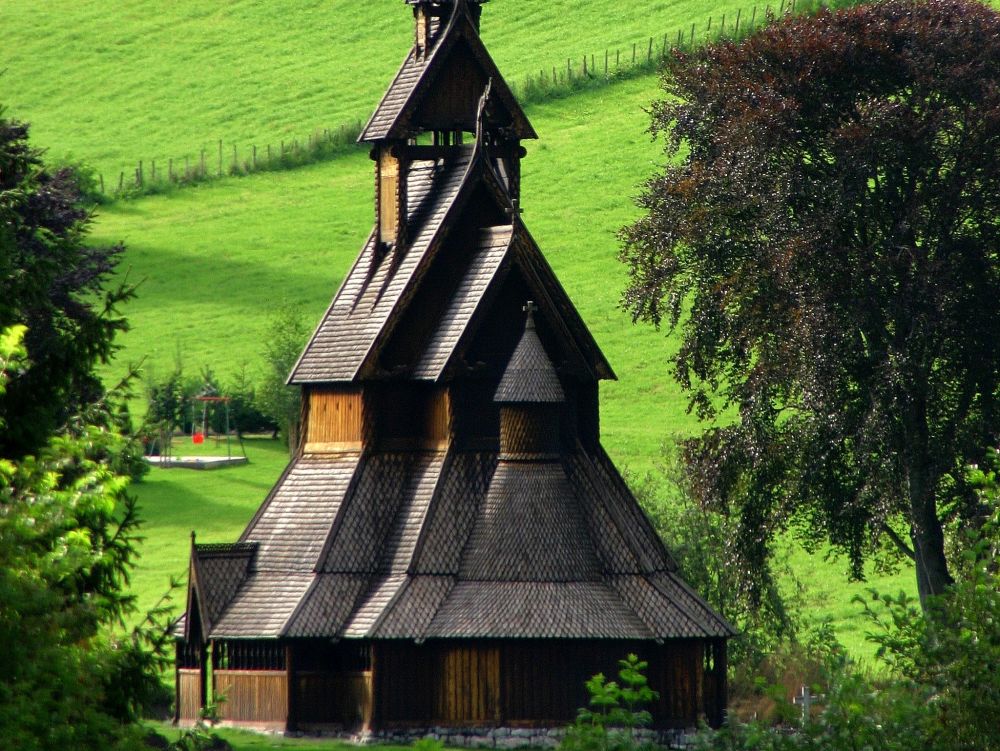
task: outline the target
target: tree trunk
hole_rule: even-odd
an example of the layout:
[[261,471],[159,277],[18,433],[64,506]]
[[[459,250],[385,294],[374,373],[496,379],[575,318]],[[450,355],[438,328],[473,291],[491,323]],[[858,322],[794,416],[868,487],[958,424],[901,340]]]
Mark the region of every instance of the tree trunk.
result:
[[938,518],[932,492],[924,491],[921,498],[915,498],[913,484],[911,480],[910,512],[911,518],[911,538],[913,545],[918,591],[922,607],[926,610],[928,596],[942,594],[946,586],[954,582],[949,572],[944,551],[944,539],[942,527]]
[[945,555],[943,530],[937,514],[935,495],[938,478],[934,476],[928,444],[928,434],[925,403],[922,398],[912,399],[904,414],[904,422],[906,437],[906,449],[905,454],[910,523],[910,534],[913,545],[918,591],[922,608],[926,611],[928,596],[940,595],[953,580],[949,572]]

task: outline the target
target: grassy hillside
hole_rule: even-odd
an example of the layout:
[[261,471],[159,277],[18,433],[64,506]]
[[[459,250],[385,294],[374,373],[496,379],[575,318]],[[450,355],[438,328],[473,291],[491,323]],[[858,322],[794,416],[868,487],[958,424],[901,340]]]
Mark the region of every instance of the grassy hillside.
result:
[[[212,165],[219,138],[242,149],[298,138],[368,116],[405,55],[412,38],[412,16],[402,1],[350,2],[343,0],[236,0],[232,2],[127,0],[108,3],[91,0],[5,0],[0,6],[4,43],[0,58],[0,102],[33,125],[34,139],[58,159],[70,154],[95,166],[109,181],[134,170],[137,160],[157,160],[161,171],[170,159],[196,158],[204,147]],[[717,29],[721,13],[752,8],[750,1],[716,0],[678,0],[640,4],[603,0],[493,0],[484,9],[483,36],[500,67],[511,82],[592,53],[600,56],[606,48],[630,50],[633,43],[698,24],[699,34],[712,15]]]

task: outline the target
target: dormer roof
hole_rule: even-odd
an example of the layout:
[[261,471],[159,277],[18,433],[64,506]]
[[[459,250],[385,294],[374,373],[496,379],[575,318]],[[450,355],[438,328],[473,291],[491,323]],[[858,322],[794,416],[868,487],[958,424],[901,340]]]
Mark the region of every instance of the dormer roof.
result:
[[502,403],[560,403],[565,401],[565,396],[555,369],[542,344],[535,330],[533,315],[534,304],[530,301],[527,306],[527,315],[524,333],[514,351],[502,377],[493,400]]
[[[359,143],[393,139],[402,140],[421,132],[434,129],[473,131],[479,97],[487,81],[492,79],[494,97],[490,122],[510,129],[511,134],[518,139],[535,139],[537,135],[513,93],[503,78],[483,43],[464,1],[455,2],[448,24],[433,40],[430,49],[422,53],[414,45],[359,138]],[[426,114],[426,105],[437,95],[449,101],[449,110],[455,112],[451,122],[421,122],[421,114]],[[464,94],[456,97],[456,90]]]

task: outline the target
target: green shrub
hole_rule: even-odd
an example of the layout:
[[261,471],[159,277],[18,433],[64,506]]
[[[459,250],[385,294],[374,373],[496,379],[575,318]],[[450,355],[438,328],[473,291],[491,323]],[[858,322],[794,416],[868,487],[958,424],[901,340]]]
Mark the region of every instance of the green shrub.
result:
[[619,661],[618,681],[608,681],[602,672],[588,680],[585,684],[590,697],[589,707],[579,709],[576,721],[567,731],[561,745],[562,751],[627,751],[638,747],[635,734],[636,729],[648,726],[652,720],[651,714],[645,707],[651,702],[658,698],[659,694],[650,688],[644,672],[648,667],[648,663],[640,660],[636,654],[629,654],[625,659]]

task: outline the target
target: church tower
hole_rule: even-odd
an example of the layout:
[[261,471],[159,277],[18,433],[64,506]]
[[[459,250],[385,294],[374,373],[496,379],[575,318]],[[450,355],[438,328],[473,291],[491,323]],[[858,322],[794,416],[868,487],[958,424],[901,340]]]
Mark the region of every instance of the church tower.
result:
[[505,738],[509,727],[535,728],[524,740],[539,743],[547,728],[569,723],[587,699],[582,682],[597,672],[613,673],[624,654],[634,651],[650,662],[649,680],[661,697],[652,709],[657,729],[720,722],[725,701],[726,647],[732,628],[680,579],[674,563],[600,444],[598,383],[614,373],[519,216],[521,141],[538,136],[479,38],[481,4],[472,0],[411,0],[415,27],[412,48],[358,140],[370,145],[375,177],[374,229],[288,378],[303,389],[303,440],[293,460],[236,543],[192,546],[188,607],[178,631],[178,709],[181,720],[193,718],[211,690],[226,697],[220,714],[234,724],[304,729],[368,730],[384,737],[419,736],[430,726]]

